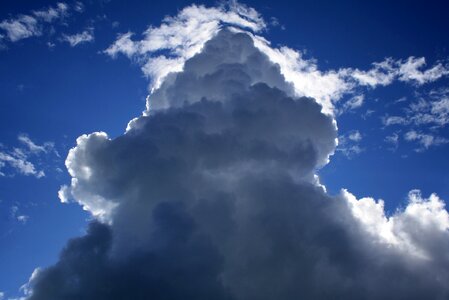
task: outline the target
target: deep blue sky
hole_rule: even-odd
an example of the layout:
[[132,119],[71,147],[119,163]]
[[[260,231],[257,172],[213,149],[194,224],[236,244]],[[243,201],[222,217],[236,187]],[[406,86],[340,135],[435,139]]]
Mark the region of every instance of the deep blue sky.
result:
[[[165,15],[173,15],[192,1],[112,1],[86,1],[84,12],[74,13],[68,17],[65,24],[56,24],[54,33],[45,32],[42,36],[6,43],[6,49],[0,50],[0,143],[5,151],[21,145],[17,138],[18,134],[27,134],[38,146],[48,141],[53,142],[60,157],[53,153],[36,158],[35,163],[45,170],[46,176],[41,178],[16,174],[12,170],[0,179],[0,291],[13,295],[28,278],[35,267],[48,265],[56,261],[58,253],[68,238],[82,234],[88,215],[76,204],[62,205],[56,196],[59,186],[68,182],[69,178],[63,163],[69,149],[74,146],[76,138],[82,134],[103,130],[113,137],[122,133],[131,118],[140,114],[144,107],[148,83],[137,65],[122,56],[114,60],[101,52],[113,42],[117,34],[129,31],[139,34],[152,24],[157,26]],[[245,1],[247,5],[254,7],[269,21],[271,16],[277,18],[281,26],[272,27],[263,35],[275,45],[283,45],[306,51],[307,57],[316,59],[320,69],[324,70],[348,67],[367,69],[372,62],[381,61],[386,57],[405,58],[410,56],[425,57],[429,65],[449,57],[448,13],[449,5],[444,1],[321,1]],[[435,191],[444,199],[449,199],[449,144],[435,146],[421,152],[414,151],[416,145],[409,143],[401,144],[396,151],[389,151],[383,139],[394,129],[382,128],[381,115],[400,109],[391,103],[402,97],[413,99],[416,93],[449,86],[447,78],[422,87],[400,84],[367,91],[365,105],[358,110],[343,115],[337,119],[341,135],[356,129],[364,136],[360,144],[364,151],[349,158],[338,152],[321,172],[322,180],[332,193],[337,193],[340,188],[347,188],[357,196],[371,196],[384,199],[390,213],[403,204],[408,190],[420,188],[425,195]],[[0,21],[53,5],[55,1],[20,1],[3,0],[0,9]],[[59,41],[60,35],[77,33],[89,26],[94,27],[95,41],[73,47]],[[19,222],[12,213],[12,207],[17,207],[18,213],[29,217],[26,223]],[[365,119],[361,117],[369,109],[377,111]],[[449,137],[448,128],[441,128],[440,133],[443,137]],[[213,5],[217,2],[199,1],[198,4]],[[46,44],[50,41],[56,45],[51,48]]]

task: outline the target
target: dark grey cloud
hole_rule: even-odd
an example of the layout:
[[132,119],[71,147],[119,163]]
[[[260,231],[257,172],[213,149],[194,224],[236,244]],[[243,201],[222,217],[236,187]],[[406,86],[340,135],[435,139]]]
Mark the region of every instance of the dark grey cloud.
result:
[[255,47],[248,35],[224,29],[207,43],[202,51],[186,62],[183,72],[170,74],[158,89],[150,95],[148,107],[143,116],[132,120],[125,135],[110,140],[104,132],[81,136],[65,161],[73,181],[59,192],[61,199],[78,201],[99,220],[92,223],[86,235],[69,242],[55,265],[40,271],[29,282],[28,300],[98,299],[243,299],[247,300],[300,299],[448,299],[448,219],[443,203],[434,195],[424,200],[417,191],[410,194],[410,206],[390,219],[385,217],[381,203],[368,198],[358,200],[347,191],[336,197],[328,195],[315,174],[318,168],[325,165],[336,146],[337,131],[334,119],[324,113],[313,98],[296,98],[276,66]]

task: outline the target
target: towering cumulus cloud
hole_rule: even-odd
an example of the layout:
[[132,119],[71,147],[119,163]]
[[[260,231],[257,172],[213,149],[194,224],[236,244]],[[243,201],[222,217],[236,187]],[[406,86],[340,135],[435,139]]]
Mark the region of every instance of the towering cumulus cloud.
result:
[[345,189],[339,196],[329,196],[315,172],[327,163],[336,146],[337,128],[332,115],[323,113],[321,105],[311,98],[297,96],[294,85],[286,81],[279,66],[255,45],[254,36],[232,27],[220,29],[195,55],[185,60],[182,71],[168,74],[148,98],[147,108],[143,115],[131,121],[125,134],[113,140],[101,132],[80,136],[65,161],[73,181],[59,192],[63,201],[77,201],[97,219],[90,224],[87,235],[69,241],[55,265],[35,272],[25,289],[29,300],[102,299],[205,299],[265,300],[320,299],[447,299],[449,295],[449,217],[442,201],[435,194],[426,199],[417,191],[409,192],[410,204],[403,210],[390,217],[385,216],[382,202],[369,198],[357,199]]

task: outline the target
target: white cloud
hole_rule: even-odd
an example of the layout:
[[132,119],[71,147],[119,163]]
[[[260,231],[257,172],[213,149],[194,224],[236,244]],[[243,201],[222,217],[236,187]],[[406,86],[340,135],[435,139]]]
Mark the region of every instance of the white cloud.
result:
[[449,89],[442,88],[442,89],[435,90],[422,94],[418,94],[418,98],[402,108],[403,114],[394,116],[385,115],[382,119],[384,126],[391,126],[393,125],[405,127],[406,131],[404,138],[407,141],[415,141],[421,146],[417,151],[422,151],[432,146],[446,144],[449,140],[440,136],[449,123]]
[[25,215],[18,215],[17,218],[18,221],[23,224],[26,224],[29,219],[29,216]]
[[64,17],[67,15],[69,8],[67,4],[66,3],[58,2],[55,7],[49,7],[48,9],[44,9],[36,11],[32,11],[35,17],[44,21],[50,23],[56,20]]
[[399,145],[399,136],[396,132],[392,134],[385,137],[385,142],[391,145],[391,146],[390,150],[395,151],[396,151]]
[[[152,88],[157,88],[168,73],[173,72],[179,72],[182,68],[185,61],[201,50],[205,42],[209,40],[222,28],[222,24],[228,24],[241,27],[248,28],[254,31],[260,31],[266,26],[264,21],[255,10],[234,2],[229,2],[228,8],[224,7],[219,7],[207,8],[203,6],[192,5],[182,9],[176,17],[166,17],[160,27],[149,27],[144,33],[144,39],[137,41],[132,40],[133,33],[130,32],[119,35],[116,41],[103,52],[115,58],[118,54],[123,54],[130,58],[134,58],[142,62],[142,69],[147,76],[151,76],[152,84]],[[151,55],[161,51],[167,51],[167,54],[157,55]],[[149,54],[151,59],[146,59]]]
[[10,214],[11,218],[17,221],[22,224],[26,224],[29,219],[29,216],[21,214],[19,214],[19,208],[17,205],[13,205],[10,210]]
[[[58,2],[56,5],[45,8],[39,10],[35,10],[28,14],[23,14],[4,20],[0,22],[0,28],[5,32],[7,37],[10,42],[16,42],[20,40],[36,36],[42,36],[44,29],[57,21],[62,20],[68,16],[72,8],[67,4],[63,2]],[[76,8],[80,7],[77,1],[72,9],[78,12],[82,11]]]
[[5,296],[5,293],[4,292],[0,292],[0,300],[3,300]]
[[386,116],[382,118],[383,123],[385,126],[396,125],[403,125],[408,123],[408,119],[407,121],[404,117],[398,116]]
[[448,66],[443,64],[439,63],[435,65],[431,68],[423,71],[421,70],[426,64],[425,57],[417,58],[411,56],[407,60],[399,62],[399,71],[398,69],[399,80],[407,82],[412,81],[418,84],[423,84],[437,80],[440,78],[449,74],[449,70]]
[[362,134],[357,130],[352,130],[345,134],[339,136],[338,139],[338,146],[336,150],[344,155],[348,158],[350,158],[363,152],[365,150],[360,146],[360,142],[362,139]]
[[30,139],[28,135],[24,134],[19,134],[17,138],[20,143],[25,146],[19,147],[13,147],[8,150],[5,146],[0,147],[0,176],[13,176],[18,174],[40,178],[45,176],[45,172],[37,167],[33,160],[42,158],[42,155],[57,154],[56,150],[54,148],[54,143],[50,142],[46,142],[42,145],[38,145]]
[[18,135],[18,140],[27,146],[28,150],[32,153],[37,154],[42,152],[43,153],[47,153],[52,150],[53,150],[54,146],[54,144],[50,142],[47,142],[42,145],[38,145],[33,142],[29,137],[30,136],[23,134]]
[[13,154],[9,154],[4,152],[0,152],[0,166],[0,174],[5,175],[1,170],[7,163],[16,171],[21,174],[26,175],[32,175],[38,178],[44,177],[45,175],[44,171],[40,170],[36,170],[35,165],[29,161],[23,158]]
[[343,104],[343,108],[347,110],[350,110],[358,108],[362,106],[364,101],[364,95],[356,95]]
[[354,93],[356,87],[365,86],[372,88],[389,85],[398,80],[418,84],[422,84],[433,81],[447,75],[449,71],[448,67],[439,63],[427,70],[421,70],[425,65],[425,59],[412,57],[405,60],[396,60],[388,58],[381,62],[372,63],[372,68],[366,71],[352,68],[344,68],[337,70],[320,71],[314,59],[305,59],[303,53],[285,46],[277,48],[271,46],[267,40],[257,34],[262,32],[267,26],[261,16],[255,10],[234,2],[229,6],[207,8],[203,6],[192,5],[180,11],[176,17],[166,17],[160,27],[149,27],[144,33],[142,39],[132,40],[133,33],[129,32],[119,35],[114,43],[107,48],[104,52],[112,57],[122,54],[142,65],[142,72],[149,77],[151,81],[150,89],[159,87],[164,78],[171,72],[181,72],[185,61],[200,51],[206,41],[210,39],[224,26],[231,25],[238,30],[245,29],[251,35],[256,47],[269,57],[272,62],[279,64],[282,73],[288,82],[293,84],[297,96],[305,96],[315,98],[317,102],[321,104],[325,113],[333,114],[336,106],[341,106],[340,113],[360,107],[363,103],[364,98],[362,94],[358,94],[342,104],[337,103],[344,95]]
[[31,16],[26,15],[22,15],[15,19],[4,20],[0,24],[0,29],[4,30],[9,40],[13,42],[33,36],[39,36],[42,32],[37,19]]
[[83,32],[71,35],[69,35],[63,34],[62,39],[62,40],[67,42],[71,45],[70,46],[74,47],[80,44],[94,41],[94,37],[93,28],[89,28],[83,31]]
[[[385,214],[383,200],[378,201],[368,197],[357,200],[356,197],[346,190],[342,190],[341,197],[347,201],[351,209],[353,214],[365,227],[370,234],[378,241],[389,245],[414,256],[429,260],[436,259],[432,253],[432,248],[436,245],[429,243],[422,243],[426,236],[431,235],[436,238],[440,235],[445,236],[449,229],[449,215],[445,207],[445,202],[435,194],[431,194],[429,198],[423,198],[419,190],[413,190],[408,193],[408,203],[404,209],[398,211],[388,218]],[[438,244],[446,243],[435,238],[432,243]]]
[[421,151],[427,149],[432,146],[435,146],[448,143],[449,141],[448,139],[441,137],[423,133],[413,130],[412,130],[405,133],[404,138],[407,141],[415,141],[419,143],[422,147],[422,148],[416,150]]
[[74,10],[81,13],[82,11],[83,13],[85,9],[85,5],[82,2],[76,1],[74,5]]
[[362,136],[358,130],[356,130],[352,132],[348,135],[348,139],[352,141],[357,142],[361,141],[362,137]]

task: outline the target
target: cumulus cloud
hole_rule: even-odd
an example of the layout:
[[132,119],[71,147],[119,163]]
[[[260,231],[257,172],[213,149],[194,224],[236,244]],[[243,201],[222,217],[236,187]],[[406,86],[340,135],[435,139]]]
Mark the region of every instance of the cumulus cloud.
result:
[[79,33],[71,35],[63,34],[62,39],[62,41],[69,43],[71,47],[74,47],[80,44],[94,41],[94,37],[93,28],[89,28]]
[[[442,299],[449,297],[448,279],[449,217],[442,200],[435,194],[425,199],[418,190],[410,191],[408,205],[392,215],[385,214],[383,201],[367,197],[359,199],[345,189],[337,196],[329,195],[316,174],[318,169],[326,165],[337,146],[337,129],[335,119],[313,98],[298,95],[296,84],[288,78],[281,64],[274,63],[271,54],[288,53],[289,49],[264,51],[269,44],[255,37],[254,33],[230,27],[219,29],[219,21],[235,25],[240,22],[255,32],[262,21],[254,10],[234,4],[229,11],[192,6],[181,11],[178,17],[164,19],[163,33],[170,32],[172,22],[198,28],[189,14],[218,31],[204,41],[184,41],[177,58],[164,57],[172,63],[180,59],[182,68],[155,72],[156,84],[148,98],[145,113],[131,121],[123,135],[113,139],[102,131],[80,136],[68,155],[66,165],[72,180],[59,191],[61,202],[75,201],[95,217],[84,236],[69,241],[56,264],[35,272],[26,287],[25,296],[28,300],[98,299],[243,299],[247,300],[300,299]],[[133,55],[143,49],[144,43],[127,40],[124,49]],[[363,134],[352,132],[346,136],[348,141],[360,142]],[[310,70],[311,76],[335,76],[315,70]],[[178,44],[176,33],[170,43]],[[155,34],[150,28],[148,36]]]

